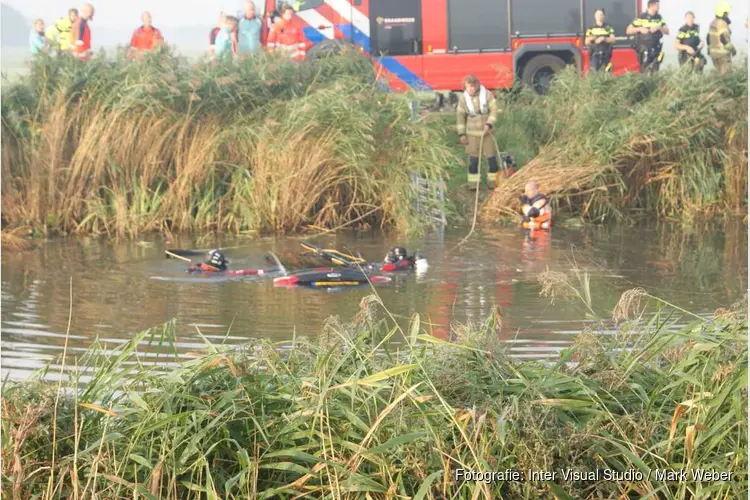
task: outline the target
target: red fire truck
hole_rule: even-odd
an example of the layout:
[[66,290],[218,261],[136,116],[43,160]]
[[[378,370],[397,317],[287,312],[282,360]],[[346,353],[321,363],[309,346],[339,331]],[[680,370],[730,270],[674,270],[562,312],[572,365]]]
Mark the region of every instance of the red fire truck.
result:
[[[308,43],[306,57],[314,57],[352,45],[372,56],[377,72],[386,77],[394,90],[404,90],[409,87],[419,90],[460,91],[463,76],[472,72],[489,88],[511,88],[516,78],[535,88],[543,88],[553,76],[567,65],[573,65],[583,72],[588,70],[589,55],[583,44],[585,29],[593,23],[594,8],[605,8],[608,22],[615,28],[617,39],[613,53],[614,75],[638,70],[638,60],[632,41],[625,36],[626,26],[641,12],[642,0],[312,0],[292,1],[297,13],[293,22],[300,23]],[[264,3],[262,11],[268,16],[284,2],[277,0],[255,0]]]

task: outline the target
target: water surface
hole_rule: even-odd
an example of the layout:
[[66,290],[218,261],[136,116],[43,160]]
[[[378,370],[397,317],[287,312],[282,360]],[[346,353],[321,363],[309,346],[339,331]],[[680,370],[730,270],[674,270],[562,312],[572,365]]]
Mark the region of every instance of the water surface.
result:
[[[547,269],[568,272],[576,267],[590,274],[594,309],[599,317],[607,318],[622,292],[637,285],[689,311],[707,315],[742,298],[747,288],[747,227],[739,223],[712,227],[665,226],[560,228],[531,238],[516,227],[483,229],[460,250],[451,251],[467,229],[453,229],[405,242],[410,251],[418,250],[427,255],[431,267],[425,276],[399,275],[389,284],[376,288],[388,308],[405,326],[414,311],[431,324],[432,335],[448,339],[451,323],[483,322],[498,305],[504,320],[499,342],[513,342],[512,353],[524,357],[546,357],[567,346],[588,322],[584,306],[542,298],[536,276]],[[17,379],[59,357],[68,333],[68,352],[78,356],[97,338],[111,347],[124,342],[137,332],[176,318],[178,335],[177,353],[200,352],[204,345],[198,332],[213,343],[240,344],[252,337],[286,341],[296,335],[316,336],[332,314],[347,322],[358,312],[361,299],[371,293],[370,289],[322,290],[275,288],[270,279],[245,278],[221,280],[187,276],[182,262],[164,259],[165,243],[160,239],[138,242],[116,242],[108,238],[58,239],[26,253],[2,253],[2,373]],[[277,238],[229,239],[207,243],[184,238],[169,243],[170,248],[242,247],[228,250],[233,268],[268,267],[262,256],[270,250],[291,261],[300,250],[298,240]],[[322,246],[356,248],[369,259],[380,260],[391,245],[404,243],[382,233],[340,235],[309,240]]]

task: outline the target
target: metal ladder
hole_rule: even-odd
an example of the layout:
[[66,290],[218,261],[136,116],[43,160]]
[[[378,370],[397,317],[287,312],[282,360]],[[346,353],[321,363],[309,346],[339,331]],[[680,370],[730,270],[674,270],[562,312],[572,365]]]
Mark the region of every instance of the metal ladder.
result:
[[[447,219],[444,211],[445,203],[445,184],[441,175],[437,181],[427,179],[423,177],[417,172],[412,172],[411,180],[413,188],[417,194],[415,205],[416,212],[423,216],[429,221],[442,227],[447,226]],[[411,121],[416,121],[418,118],[419,105],[417,101],[410,101],[409,106],[411,114]]]
[[444,211],[445,203],[445,184],[441,175],[437,181],[431,181],[420,176],[417,172],[412,172],[412,186],[418,194],[415,203],[415,208],[417,212],[431,222],[443,226],[447,225],[447,219]]

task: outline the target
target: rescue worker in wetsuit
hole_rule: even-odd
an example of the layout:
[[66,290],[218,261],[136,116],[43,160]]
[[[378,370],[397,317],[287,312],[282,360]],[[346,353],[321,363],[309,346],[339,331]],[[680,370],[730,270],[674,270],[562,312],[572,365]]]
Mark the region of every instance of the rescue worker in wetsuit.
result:
[[427,260],[420,254],[416,252],[413,256],[409,256],[406,247],[392,247],[388,252],[379,270],[386,272],[417,269],[419,271],[423,271],[427,269]]
[[47,29],[45,34],[47,39],[51,45],[61,52],[66,52],[70,50],[72,41],[72,27],[79,17],[78,10],[74,8],[69,9],[67,17],[62,17]]
[[522,214],[522,226],[527,229],[534,229],[538,228],[547,229],[551,226],[551,209],[547,198],[544,194],[540,193],[536,182],[532,181],[526,184],[524,193],[520,198]]
[[189,272],[223,272],[228,270],[228,261],[225,255],[221,250],[214,249],[207,252],[203,262],[199,264],[191,266],[186,270]]
[[499,180],[499,172],[496,147],[492,132],[497,119],[497,103],[494,95],[484,87],[475,75],[467,75],[463,81],[464,92],[458,103],[457,110],[457,130],[461,143],[466,146],[466,151],[469,156],[469,167],[467,179],[470,190],[475,190],[480,179],[479,164],[479,157],[481,153],[488,162],[488,185],[491,190]]
[[279,268],[263,269],[251,269],[229,270],[228,267],[229,262],[223,252],[218,249],[214,249],[207,252],[203,262],[196,265],[192,265],[185,270],[189,273],[195,273],[220,274],[224,276],[260,276],[280,271]]
[[729,15],[731,8],[728,2],[720,2],[715,9],[715,18],[709,28],[707,38],[708,52],[712,59],[715,67],[721,75],[728,73],[731,68],[731,63],[732,57],[736,55],[737,51],[731,40],[731,35]]
[[665,21],[659,13],[659,0],[649,0],[646,12],[641,13],[627,28],[626,33],[629,37],[635,35],[636,39],[636,49],[638,54],[641,73],[654,73],[658,71],[664,56],[662,40],[663,36],[670,33]]
[[705,42],[700,39],[700,28],[695,22],[695,16],[692,11],[688,11],[685,15],[685,24],[679,29],[674,42],[674,46],[678,51],[679,64],[683,66],[688,63],[693,71],[702,72],[703,68],[707,62],[705,56],[701,53],[701,49],[705,46]]
[[614,28],[610,25],[606,23],[606,13],[604,9],[600,8],[594,12],[595,24],[586,31],[585,43],[590,49],[590,69],[596,72],[601,71],[608,73],[612,72],[613,66],[611,62],[613,45],[616,40]]

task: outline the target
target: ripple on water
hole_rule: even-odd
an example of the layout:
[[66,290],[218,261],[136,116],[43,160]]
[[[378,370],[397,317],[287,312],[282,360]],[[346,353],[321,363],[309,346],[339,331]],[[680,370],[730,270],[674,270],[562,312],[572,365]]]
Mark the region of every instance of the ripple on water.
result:
[[[488,228],[477,232],[462,249],[452,251],[467,229],[428,234],[422,239],[403,242],[379,233],[322,237],[315,244],[354,248],[373,260],[380,260],[390,246],[403,243],[411,250],[427,254],[431,266],[425,276],[403,275],[376,290],[384,304],[405,329],[412,314],[417,311],[436,337],[450,339],[450,323],[483,322],[499,305],[504,326],[497,341],[509,343],[509,353],[524,359],[554,357],[593,321],[586,319],[587,308],[574,302],[556,302],[540,297],[536,276],[545,270],[570,271],[573,264],[589,274],[593,308],[603,319],[609,316],[621,293],[637,284],[675,304],[708,318],[717,307],[727,307],[743,296],[747,287],[747,227],[729,239],[729,227],[707,233],[700,239],[677,228],[669,230],[610,226],[568,230],[556,227],[548,240],[527,237],[517,228]],[[72,320],[68,344],[69,356],[78,358],[95,339],[115,349],[130,341],[138,331],[176,319],[176,346],[160,347],[155,343],[138,345],[145,362],[163,362],[173,348],[180,354],[205,351],[204,338],[213,344],[240,345],[255,337],[281,342],[295,336],[316,336],[332,315],[348,321],[359,311],[361,299],[371,293],[367,287],[337,291],[277,288],[266,278],[217,279],[187,276],[184,272],[185,263],[163,258],[163,244],[157,240],[150,249],[128,242],[56,240],[38,250],[16,254],[2,252],[2,357],[4,374],[27,373],[58,357],[64,346],[72,295]],[[297,239],[223,240],[222,247],[243,246],[227,251],[233,266],[268,267],[262,255],[271,250],[287,262],[295,260],[300,250]],[[173,247],[186,248],[206,247],[178,237]]]

